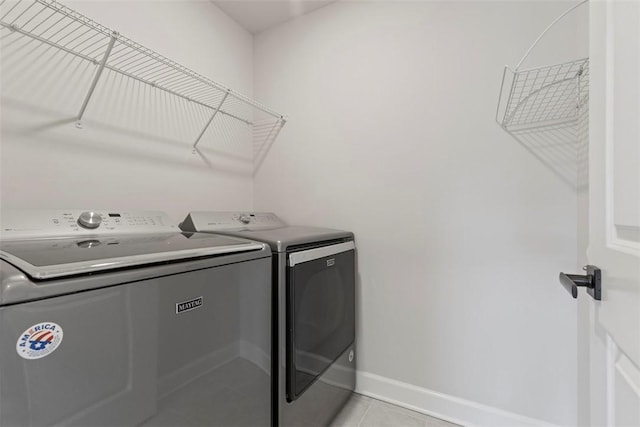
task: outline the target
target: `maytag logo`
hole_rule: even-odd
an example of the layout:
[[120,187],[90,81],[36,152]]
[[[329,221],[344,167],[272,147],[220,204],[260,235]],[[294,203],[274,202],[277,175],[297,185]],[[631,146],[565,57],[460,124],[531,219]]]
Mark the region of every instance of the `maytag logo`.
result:
[[175,304],[176,308],[176,314],[178,314],[196,309],[202,307],[203,303],[203,297],[201,296],[191,300],[178,303]]
[[327,267],[330,267],[335,265],[335,258],[330,258],[332,259],[328,259],[326,262]]

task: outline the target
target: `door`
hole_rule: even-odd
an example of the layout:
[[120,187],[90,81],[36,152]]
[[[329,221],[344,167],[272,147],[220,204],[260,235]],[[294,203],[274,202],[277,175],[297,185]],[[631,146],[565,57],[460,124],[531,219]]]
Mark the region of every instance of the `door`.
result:
[[579,409],[584,414],[590,414],[590,424],[596,426],[640,426],[640,0],[593,0],[590,5],[590,50],[591,72],[589,128],[589,238],[587,257],[589,263],[602,269],[602,301],[588,300],[590,349],[580,356],[579,365],[588,355],[590,401],[589,408],[583,403]]
[[327,246],[295,252],[288,254],[287,293],[287,398],[289,402],[294,401],[306,391],[315,381],[355,340],[355,253],[353,241]]

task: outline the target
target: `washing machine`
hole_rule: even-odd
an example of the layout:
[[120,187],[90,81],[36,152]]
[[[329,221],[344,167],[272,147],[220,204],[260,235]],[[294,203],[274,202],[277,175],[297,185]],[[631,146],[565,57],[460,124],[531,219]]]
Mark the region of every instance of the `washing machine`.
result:
[[316,227],[288,226],[273,213],[253,212],[191,212],[179,226],[186,231],[215,232],[262,242],[269,245],[273,254],[273,316],[274,345],[272,384],[274,395],[273,424],[281,426],[324,426],[330,423],[349,398],[355,388],[355,246],[353,233],[344,231]]
[[271,306],[271,253],[267,244],[233,237],[183,232],[162,212],[115,211],[45,210],[1,212],[0,224],[0,426],[196,426],[259,426],[271,423]]

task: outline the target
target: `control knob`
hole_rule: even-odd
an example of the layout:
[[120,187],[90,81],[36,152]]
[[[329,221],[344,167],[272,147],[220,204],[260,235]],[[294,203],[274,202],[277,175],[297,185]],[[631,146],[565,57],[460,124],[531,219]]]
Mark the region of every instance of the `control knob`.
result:
[[88,240],[82,241],[77,243],[77,246],[81,248],[87,248],[89,249],[100,245],[102,243],[98,240],[92,239],[93,240]]
[[239,221],[244,224],[249,224],[251,220],[251,218],[249,215],[243,214],[238,217],[238,219]]
[[90,229],[94,229],[99,227],[102,221],[100,214],[93,212],[86,211],[81,213],[77,221],[80,226],[84,228]]

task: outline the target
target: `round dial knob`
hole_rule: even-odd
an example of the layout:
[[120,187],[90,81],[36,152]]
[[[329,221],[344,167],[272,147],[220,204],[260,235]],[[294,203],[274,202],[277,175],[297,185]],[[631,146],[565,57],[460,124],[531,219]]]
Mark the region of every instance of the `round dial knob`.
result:
[[243,215],[245,214],[238,216],[238,220],[244,224],[249,224],[251,220],[251,217],[248,215]]
[[79,217],[77,222],[81,227],[89,229],[94,229],[100,226],[102,219],[98,213],[94,212],[87,212],[89,211],[81,213]]

